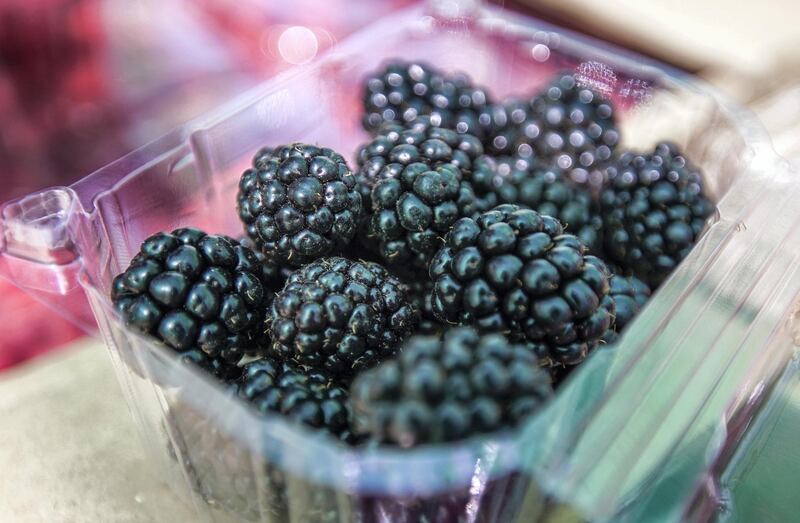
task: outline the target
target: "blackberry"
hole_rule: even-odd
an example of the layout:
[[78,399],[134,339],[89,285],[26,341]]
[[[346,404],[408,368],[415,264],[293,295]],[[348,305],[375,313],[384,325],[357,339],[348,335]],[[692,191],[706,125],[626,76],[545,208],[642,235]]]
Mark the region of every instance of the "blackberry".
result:
[[603,223],[604,248],[610,262],[616,263],[654,288],[661,284],[693,247],[714,207],[712,203],[703,193],[701,173],[691,166],[673,144],[659,143],[651,154],[624,153],[613,165],[606,169],[608,184],[600,194],[600,210]]
[[322,372],[309,369],[287,362],[281,364],[268,358],[264,358],[245,364],[238,388],[239,396],[252,403],[256,410],[263,414],[272,413],[281,414],[292,420],[307,426],[324,430],[345,442],[354,442],[355,438],[350,430],[351,420],[348,391]]
[[331,149],[300,143],[295,143],[274,148],[264,147],[253,158],[253,167],[246,170],[241,177],[237,199],[239,216],[245,226],[245,233],[269,259],[284,265],[299,266],[346,246],[354,237],[362,212],[361,198],[356,189],[355,177],[348,167],[343,157]]
[[488,152],[495,154],[516,155],[558,165],[568,173],[573,182],[594,187],[601,185],[600,170],[612,159],[618,143],[620,134],[615,122],[613,105],[596,91],[578,84],[573,74],[563,74],[526,104],[511,102],[495,116],[496,125],[490,126],[492,131],[486,141]]
[[360,370],[373,365],[392,354],[400,341],[408,335],[417,322],[417,313],[409,301],[404,285],[381,266],[372,262],[352,261],[338,256],[315,261],[294,272],[289,278],[285,287],[275,297],[268,330],[273,340],[272,352],[276,358],[325,371],[332,376],[345,378]]
[[371,211],[364,225],[364,243],[371,246],[388,265],[395,266],[409,264],[418,268],[425,268],[433,255],[442,244],[442,237],[460,217],[473,215],[478,209],[472,187],[464,178],[459,168],[451,164],[430,167],[424,163],[416,162],[403,167],[396,174],[390,165],[383,169],[371,189]]
[[[224,383],[228,383],[241,377],[242,370],[235,361],[226,361],[222,356],[213,357],[204,352],[200,349],[194,348],[181,353],[179,359],[184,363],[190,363],[202,369]],[[234,355],[233,359],[237,359]]]
[[359,149],[357,178],[364,203],[368,208],[371,189],[379,179],[399,176],[405,168],[414,163],[423,163],[432,168],[444,164],[454,164],[463,171],[471,170],[472,164],[483,152],[483,146],[477,137],[467,134],[460,134],[453,130],[441,127],[436,119],[426,116],[422,116],[404,125],[392,123],[382,125],[377,135]]
[[224,362],[235,363],[245,354],[259,353],[266,348],[267,341],[262,332],[265,315],[274,296],[276,282],[269,277],[264,266],[252,250],[225,236],[209,235],[195,228],[182,228],[169,233],[158,233],[145,240],[128,268],[114,279],[111,297],[115,306],[128,328],[154,336],[182,355],[182,359],[194,362],[224,379],[233,371],[225,367]]
[[621,272],[612,268],[613,275],[610,280],[610,294],[615,304],[615,320],[613,325],[603,336],[603,342],[607,345],[613,345],[618,339],[624,329],[639,313],[649,299],[652,291],[644,282],[633,276],[622,276]]
[[471,177],[472,184],[483,209],[488,210],[500,204],[516,204],[556,218],[564,225],[566,230],[579,237],[592,253],[599,253],[602,246],[600,235],[602,228],[602,222],[589,192],[569,182],[563,170],[553,165],[547,166],[537,162],[517,157],[506,157],[495,159],[487,155],[476,160]]
[[599,258],[585,254],[586,248],[576,236],[563,234],[563,227],[555,218],[513,205],[503,204],[475,219],[462,217],[446,236],[445,246],[437,253],[430,266],[430,276],[435,282],[432,303],[434,312],[442,321],[472,325],[484,332],[504,332],[513,341],[527,341],[546,365],[576,365],[598,344],[604,332],[610,327],[614,312],[614,304],[609,295],[608,269]]
[[552,394],[549,374],[539,367],[537,357],[524,345],[512,345],[500,334],[481,335],[469,327],[449,329],[443,336],[415,336],[407,340],[397,357],[358,377],[351,388],[357,426],[378,442],[405,447],[453,441],[514,426],[539,409]]
[[443,127],[451,128],[466,133],[479,128],[477,115],[489,101],[487,93],[482,89],[474,86],[468,77],[464,75],[447,76],[440,71],[423,62],[411,62],[397,61],[388,64],[381,70],[371,75],[365,80],[363,99],[365,111],[362,123],[367,131],[376,131],[385,122],[406,124],[423,115],[430,115],[439,121]]

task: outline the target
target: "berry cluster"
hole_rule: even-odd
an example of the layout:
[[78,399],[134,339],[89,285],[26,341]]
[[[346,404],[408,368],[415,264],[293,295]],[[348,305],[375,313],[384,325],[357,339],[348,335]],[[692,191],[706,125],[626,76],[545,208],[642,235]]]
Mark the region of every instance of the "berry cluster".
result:
[[365,129],[372,132],[388,121],[403,124],[413,122],[418,116],[429,115],[440,122],[443,127],[454,129],[462,133],[477,134],[481,127],[480,116],[491,103],[486,92],[473,84],[466,75],[447,75],[423,62],[398,62],[390,63],[383,69],[369,76],[364,82],[363,97],[365,113],[362,122]]
[[166,233],[158,233],[146,239],[126,270],[117,276],[112,283],[111,297],[126,326],[141,333],[154,335],[185,358],[225,378],[237,373],[227,364],[236,364],[244,355],[263,352],[266,339],[263,328],[268,306],[281,283],[274,266],[261,260],[255,252],[230,237],[206,234],[198,229],[186,228]]
[[433,311],[443,321],[477,326],[483,332],[504,332],[513,340],[526,341],[544,361],[564,365],[576,365],[598,344],[603,334],[611,325],[614,313],[614,303],[609,296],[609,271],[600,259],[586,254],[586,248],[577,237],[564,233],[562,226],[556,219],[527,208],[505,204],[483,214],[476,219],[463,218],[456,223],[446,237],[445,245],[431,262],[430,275],[434,282]]
[[264,254],[274,261],[291,266],[300,266],[346,246],[354,236],[362,210],[361,198],[355,189],[355,178],[341,155],[330,149],[305,144],[296,143],[272,149],[264,148],[253,158],[253,166],[242,175],[239,186],[238,211],[247,235]]
[[315,261],[292,273],[285,286],[273,300],[272,313],[268,317],[268,327],[272,337],[272,353],[277,360],[293,361],[311,368],[324,370],[335,376],[346,376],[373,365],[394,353],[400,341],[410,333],[418,320],[417,312],[410,302],[404,285],[384,268],[376,263],[333,257]]
[[[241,177],[236,205],[246,238],[240,241],[187,228],[151,236],[112,285],[111,296],[122,321],[128,328],[158,339],[181,359],[211,373],[258,415],[276,416],[331,436],[348,445],[373,444],[406,447],[451,442],[520,425],[552,397],[553,385],[597,348],[612,344],[696,242],[714,206],[704,194],[702,176],[673,144],[661,143],[650,153],[620,151],[613,103],[569,74],[561,75],[525,101],[497,102],[465,75],[448,75],[423,63],[393,62],[364,81],[364,125],[372,137],[356,152],[357,170],[353,173],[342,155],[325,147],[300,143],[262,148]],[[224,505],[227,486],[203,496]],[[221,464],[208,456],[211,468]]]
[[539,367],[535,354],[524,345],[515,345],[499,334],[480,335],[470,327],[456,327],[445,332],[443,336],[414,336],[403,345],[398,358],[387,361],[360,376],[353,385],[353,403],[356,410],[357,424],[379,441],[409,447],[424,443],[445,442],[516,425],[538,409],[552,394],[549,374]]

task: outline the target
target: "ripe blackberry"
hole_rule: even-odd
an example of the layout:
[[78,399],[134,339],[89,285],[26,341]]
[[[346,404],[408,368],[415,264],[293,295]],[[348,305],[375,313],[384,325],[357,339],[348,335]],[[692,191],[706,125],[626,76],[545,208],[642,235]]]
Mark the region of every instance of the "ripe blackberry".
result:
[[596,187],[601,184],[600,171],[611,160],[619,141],[619,131],[615,122],[613,104],[591,89],[580,85],[573,74],[564,74],[551,83],[544,91],[530,100],[526,106],[514,101],[505,107],[505,126],[503,122],[502,112],[496,116],[497,123],[491,127],[493,131],[485,141],[489,153],[517,155],[559,165],[575,183]]
[[592,253],[599,253],[602,246],[600,235],[602,228],[602,221],[596,210],[589,192],[569,182],[562,170],[556,166],[547,166],[537,162],[517,157],[504,157],[496,159],[488,156],[483,156],[476,160],[470,180],[483,209],[488,210],[500,204],[514,204],[529,208],[558,219],[568,232],[577,236]]
[[300,143],[295,143],[274,148],[264,147],[254,156],[252,168],[247,169],[241,177],[237,199],[239,216],[245,226],[245,233],[269,259],[285,265],[298,266],[328,254],[347,245],[354,237],[362,212],[361,198],[355,188],[355,177],[348,167],[343,157],[331,149]]
[[185,228],[168,233],[158,233],[146,239],[128,268],[114,279],[111,296],[115,307],[128,327],[145,334],[153,335],[181,354],[185,360],[192,361],[222,377],[227,377],[232,370],[224,368],[223,362],[235,363],[245,354],[257,353],[265,349],[266,341],[262,331],[264,319],[275,292],[275,282],[265,273],[266,269],[252,250],[225,236],[209,235],[197,229]]
[[539,367],[537,357],[524,345],[512,345],[500,334],[480,335],[470,327],[449,329],[443,336],[415,336],[407,340],[397,357],[359,376],[351,388],[357,427],[379,442],[404,447],[459,440],[478,434],[515,426],[539,409],[553,394],[548,373]]
[[376,131],[384,123],[407,123],[423,115],[430,115],[439,120],[444,127],[455,129],[463,133],[477,129],[477,115],[487,103],[489,97],[484,90],[473,85],[469,78],[464,75],[447,76],[440,71],[423,62],[411,62],[397,61],[388,64],[382,69],[371,75],[365,80],[363,100],[365,111],[362,123],[367,131]]
[[433,168],[443,164],[454,164],[463,171],[469,171],[476,158],[483,154],[483,146],[478,138],[469,134],[460,134],[453,130],[442,127],[437,119],[426,116],[421,116],[403,125],[392,123],[382,125],[376,136],[359,148],[357,178],[364,203],[369,206],[368,196],[375,183],[383,178],[399,176],[405,167],[420,162]]
[[563,234],[563,227],[555,218],[513,205],[504,204],[475,218],[461,218],[447,235],[445,245],[436,255],[430,266],[430,275],[435,283],[432,303],[434,312],[442,321],[472,325],[484,332],[505,332],[512,341],[527,341],[546,365],[573,365],[579,363],[597,344],[613,319],[613,302],[609,295],[608,269],[600,259],[585,254],[586,248],[576,236]]
[[606,169],[608,184],[600,194],[600,210],[602,219],[604,247],[610,262],[616,263],[654,288],[661,284],[692,248],[714,208],[713,204],[703,193],[701,173],[691,166],[673,144],[659,143],[652,154],[625,153],[613,165]]
[[351,417],[348,391],[332,380],[325,373],[305,368],[288,362],[280,363],[267,358],[252,361],[244,366],[241,380],[238,385],[239,396],[253,404],[257,411],[263,414],[272,413],[283,415],[292,420],[310,427],[322,429],[345,442],[355,442],[351,429]]
[[364,225],[364,243],[371,246],[386,263],[392,266],[408,264],[418,268],[425,268],[433,255],[442,244],[442,237],[460,217],[473,215],[478,209],[472,187],[464,178],[459,168],[451,164],[430,167],[424,163],[416,162],[403,167],[395,174],[393,166],[388,166],[381,171],[371,190],[371,211]]
[[276,295],[268,330],[273,340],[272,351],[276,358],[325,371],[330,375],[343,378],[372,365],[393,354],[399,342],[408,335],[418,320],[417,313],[409,301],[404,285],[381,266],[371,262],[353,261],[338,257],[319,259],[292,273],[283,290]]

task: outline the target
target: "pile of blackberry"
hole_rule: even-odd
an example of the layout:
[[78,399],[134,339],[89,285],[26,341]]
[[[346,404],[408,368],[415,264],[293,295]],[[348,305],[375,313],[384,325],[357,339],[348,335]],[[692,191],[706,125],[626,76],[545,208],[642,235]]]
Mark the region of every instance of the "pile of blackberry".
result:
[[[246,238],[240,241],[186,227],[147,238],[127,269],[113,280],[110,295],[124,326],[157,340],[179,360],[211,375],[256,416],[279,418],[347,446],[380,445],[405,448],[450,442],[520,426],[553,395],[553,385],[600,347],[613,344],[696,242],[715,206],[704,194],[702,175],[673,144],[660,143],[647,153],[620,150],[614,104],[570,74],[561,74],[539,91],[514,102],[498,103],[465,75],[449,75],[423,63],[398,61],[389,64],[365,79],[363,125],[372,135],[355,153],[358,168],[353,172],[342,154],[320,145],[293,143],[263,147],[242,175],[230,212],[237,212]],[[203,479],[205,499],[253,511],[255,505],[230,501],[250,495]],[[214,470],[245,456],[214,459],[202,436],[192,434],[176,452],[201,455]]]

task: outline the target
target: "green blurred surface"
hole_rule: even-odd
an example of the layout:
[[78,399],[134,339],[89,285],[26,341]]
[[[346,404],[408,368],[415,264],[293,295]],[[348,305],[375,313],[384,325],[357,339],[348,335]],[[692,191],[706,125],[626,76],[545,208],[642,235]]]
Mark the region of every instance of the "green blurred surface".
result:
[[766,523],[783,523],[800,521],[800,488],[797,480],[800,469],[800,377],[796,364],[791,367],[754,423],[722,478],[722,485],[728,496],[728,511],[720,516],[719,521],[729,523],[751,522]]

